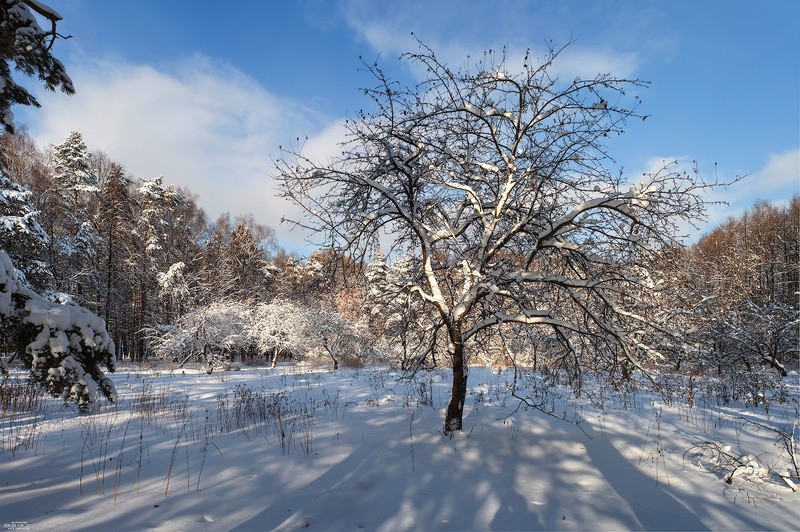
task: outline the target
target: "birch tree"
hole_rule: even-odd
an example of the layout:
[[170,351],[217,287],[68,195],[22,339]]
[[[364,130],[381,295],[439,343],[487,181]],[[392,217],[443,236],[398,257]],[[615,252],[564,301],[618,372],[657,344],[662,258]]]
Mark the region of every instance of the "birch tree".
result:
[[418,51],[401,56],[415,72],[425,72],[424,80],[406,87],[388,77],[377,63],[364,65],[376,84],[364,91],[372,107],[346,123],[348,136],[338,156],[320,165],[298,149],[288,149],[277,164],[283,194],[304,208],[307,215],[296,223],[325,236],[324,245],[362,257],[380,235],[393,239],[391,251],[413,257],[419,268],[413,291],[433,309],[447,338],[446,353],[453,372],[452,391],[444,422],[444,432],[461,431],[470,356],[478,338],[501,332],[505,326],[530,326],[558,341],[564,366],[577,373],[588,367],[606,376],[630,375],[636,370],[649,375],[649,363],[660,355],[646,342],[651,331],[665,331],[665,326],[633,309],[642,291],[657,290],[659,285],[644,275],[654,252],[680,241],[676,222],[701,218],[703,207],[699,194],[705,186],[698,174],[677,173],[670,165],[633,183],[614,173],[607,140],[622,133],[626,121],[647,118],[638,112],[640,89],[648,83],[601,74],[589,79],[561,80],[553,73],[560,50],[552,49],[538,62],[528,53],[516,71],[502,54],[487,53],[482,60],[455,71],[439,60],[433,50],[421,44]]

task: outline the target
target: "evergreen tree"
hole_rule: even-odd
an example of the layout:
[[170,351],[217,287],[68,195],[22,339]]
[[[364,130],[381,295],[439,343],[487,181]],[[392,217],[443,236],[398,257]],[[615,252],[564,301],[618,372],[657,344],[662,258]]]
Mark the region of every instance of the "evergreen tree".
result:
[[81,134],[76,131],[72,131],[64,142],[54,146],[54,161],[53,180],[60,192],[66,196],[71,196],[73,203],[73,216],[79,216],[79,192],[97,192],[97,177],[93,175],[89,158],[88,150]]
[[63,143],[54,146],[52,183],[53,193],[48,208],[48,228],[51,238],[49,256],[58,289],[63,292],[75,295],[84,304],[99,308],[100,303],[96,298],[102,284],[95,262],[102,240],[93,224],[89,209],[90,201],[97,191],[96,179],[91,173],[87,148],[80,133],[72,131]]
[[[53,91],[59,89],[68,94],[74,94],[74,87],[62,63],[50,54],[55,40],[59,35],[56,30],[56,24],[63,19],[58,13],[41,3],[30,0],[0,0],[0,123],[7,131],[14,131],[12,105],[21,105],[39,107],[39,102],[29,91],[15,82],[11,74],[11,66],[28,76],[37,75],[47,90]],[[48,20],[52,27],[45,32],[39,25],[31,10]]]
[[115,367],[114,345],[101,319],[86,309],[73,304],[57,304],[43,298],[37,293],[24,286],[19,280],[11,260],[5,252],[0,251],[0,336],[3,348],[0,360],[0,372],[5,372],[12,360],[21,359],[25,367],[29,369],[33,380],[43,385],[51,394],[76,403],[83,409],[95,400],[98,391],[112,401],[117,397],[113,383],[104,373],[102,367],[113,372]]
[[29,190],[14,182],[0,169],[0,246],[11,258],[18,269],[20,282],[24,285],[40,291],[52,288],[52,279],[49,266],[45,259],[44,254],[50,239],[39,222],[39,214],[30,204],[33,195]]

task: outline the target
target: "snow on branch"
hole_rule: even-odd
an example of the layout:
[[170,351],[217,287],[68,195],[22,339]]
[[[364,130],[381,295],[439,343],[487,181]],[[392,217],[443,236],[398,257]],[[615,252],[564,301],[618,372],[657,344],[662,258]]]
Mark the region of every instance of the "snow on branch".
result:
[[[276,164],[283,193],[301,205],[312,218],[301,223],[325,235],[336,251],[362,255],[373,246],[381,228],[392,240],[392,247],[405,251],[417,263],[418,279],[406,290],[428,304],[448,338],[446,350],[452,361],[455,381],[467,362],[466,340],[490,343],[500,328],[551,330],[564,347],[576,373],[586,365],[614,372],[629,364],[644,371],[636,352],[655,358],[645,331],[661,334],[661,328],[642,301],[642,295],[656,290],[641,280],[659,252],[678,244],[677,223],[700,218],[705,207],[701,196],[708,186],[698,174],[679,174],[668,165],[626,190],[625,179],[612,173],[609,138],[621,135],[628,120],[642,119],[637,91],[649,83],[605,74],[564,83],[547,72],[562,50],[554,49],[538,64],[527,54],[523,68],[515,74],[504,67],[504,55],[456,70],[441,62],[432,49],[421,43],[419,49],[400,58],[422,67],[428,78],[407,88],[389,80],[377,65],[366,66],[376,86],[363,92],[372,99],[373,110],[345,123],[349,136],[339,155],[323,167],[312,163],[299,149]],[[463,403],[454,397],[447,414],[455,416]]]
[[112,382],[104,373],[101,365],[113,372],[115,364],[115,348],[102,319],[82,307],[72,304],[57,304],[45,299],[19,282],[11,260],[5,252],[0,251],[0,328],[22,352],[21,357],[24,364],[30,371],[32,379],[41,384],[54,396],[62,396],[65,400],[74,402],[83,410],[95,400],[98,392],[113,402],[116,398],[116,391]]

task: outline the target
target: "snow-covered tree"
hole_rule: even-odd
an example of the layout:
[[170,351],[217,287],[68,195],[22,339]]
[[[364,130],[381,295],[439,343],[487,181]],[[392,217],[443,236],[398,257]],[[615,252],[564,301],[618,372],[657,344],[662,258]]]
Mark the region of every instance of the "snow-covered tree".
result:
[[407,256],[396,259],[390,267],[381,251],[374,253],[366,274],[368,285],[368,294],[365,307],[366,318],[371,330],[378,338],[382,353],[394,364],[405,370],[436,365],[436,328],[429,309],[412,288],[416,283],[417,273],[413,262]]
[[184,202],[185,198],[181,195],[171,186],[163,187],[163,175],[150,180],[144,180],[138,191],[142,199],[142,210],[139,215],[136,232],[144,246],[145,254],[150,257],[157,257],[164,254],[169,247],[169,237],[171,225],[175,220],[173,213],[175,207]]
[[34,197],[34,206],[36,210],[44,211],[45,207],[44,199],[53,188],[51,157],[41,151],[36,143],[27,132],[25,126],[21,126],[14,134],[7,132],[0,134],[0,164],[10,179],[31,191]]
[[[174,263],[183,262],[188,266],[197,255],[200,231],[199,224],[205,225],[205,216],[199,218],[192,198],[171,186],[164,186],[162,176],[154,179],[144,181],[137,191],[136,199],[138,212],[132,234],[132,247],[128,260],[130,268],[127,280],[134,285],[133,318],[133,328],[138,331],[166,321],[166,317],[161,315],[163,308],[159,303],[159,293],[158,274],[167,272]],[[144,344],[136,336],[134,351],[138,357],[145,356]]]
[[53,146],[54,153],[53,158],[53,181],[60,192],[72,199],[73,215],[79,216],[79,194],[87,192],[98,192],[98,186],[97,177],[93,174],[89,158],[88,149],[81,134],[76,131],[72,131],[63,143]]
[[3,339],[3,356],[0,360],[0,370],[7,371],[8,363],[19,358],[30,371],[33,380],[45,386],[49,393],[77,403],[82,410],[94,401],[99,391],[112,402],[116,396],[114,385],[103,372],[102,365],[110,371],[114,371],[115,360],[114,345],[106,330],[104,322],[96,315],[77,305],[52,303],[23,285],[17,277],[15,268],[7,254],[0,250],[0,329]]
[[81,302],[98,309],[100,304],[97,298],[102,283],[96,261],[99,250],[102,246],[102,239],[93,223],[90,204],[98,191],[95,178],[90,171],[88,151],[80,133],[73,131],[63,143],[53,147],[53,172],[51,178],[52,188],[48,192],[45,226],[51,238],[48,252],[58,290],[80,296]]
[[167,319],[176,318],[180,318],[183,313],[184,307],[190,295],[190,289],[185,274],[186,266],[184,262],[178,262],[169,267],[167,273],[158,273],[158,282],[160,289],[160,295],[167,308],[166,315]]
[[125,175],[123,167],[118,163],[112,163],[108,174],[101,187],[94,223],[103,239],[102,254],[98,261],[98,268],[102,268],[104,278],[102,295],[104,316],[109,329],[117,332],[116,338],[121,338],[120,334],[123,322],[121,309],[130,305],[130,284],[125,277],[125,258],[129,255],[132,248],[132,237],[134,204],[130,192],[132,183]]
[[800,351],[800,312],[789,305],[778,303],[759,305],[749,300],[724,322],[724,328],[727,333],[727,348],[733,357],[740,358],[746,367],[770,366],[785,378],[788,374],[787,365],[795,371],[799,369],[798,358]]
[[[39,103],[29,91],[15,82],[11,73],[12,65],[17,70],[28,76],[37,76],[47,89],[53,91],[59,89],[68,94],[74,93],[74,87],[62,63],[50,53],[56,38],[63,37],[57,33],[56,25],[63,18],[49,7],[35,0],[0,0],[0,125],[10,131],[14,131],[12,105],[21,105],[39,107]],[[34,12],[48,20],[50,27],[47,31],[43,30],[37,21]]]
[[198,276],[205,300],[230,299],[241,301],[257,301],[265,298],[272,279],[267,259],[267,251],[274,243],[274,230],[256,222],[252,216],[241,216],[231,221],[229,213],[223,213],[209,230],[209,235],[199,257]]
[[273,262],[272,274],[274,286],[279,297],[284,299],[300,301],[319,297],[319,288],[323,281],[323,267],[317,256],[313,254],[304,261],[297,257],[279,253]]
[[338,369],[340,362],[355,363],[362,358],[369,349],[368,335],[365,329],[351,323],[335,313],[318,308],[312,308],[286,300],[277,300],[257,305],[252,312],[252,319],[247,328],[248,334],[261,352],[273,354],[273,367],[277,364],[278,356],[285,351],[299,358],[312,359],[331,359],[334,369]]
[[730,219],[705,235],[688,250],[670,252],[677,256],[664,265],[667,288],[662,298],[665,307],[675,309],[669,322],[682,326],[691,349],[676,350],[676,367],[714,378],[719,385],[717,392],[722,400],[741,398],[745,394],[755,397],[778,384],[792,370],[797,370],[797,355],[800,342],[800,302],[798,290],[800,273],[800,197],[796,196],[786,205],[769,205],[759,201],[739,217]]
[[235,356],[251,347],[252,343],[245,332],[245,327],[250,321],[248,309],[239,303],[216,302],[187,312],[173,325],[160,325],[145,329],[145,336],[149,347],[156,357],[173,361],[182,365],[191,361],[206,364],[211,368],[218,367],[229,367]]
[[265,298],[268,285],[267,263],[264,245],[266,240],[271,240],[275,237],[273,231],[265,226],[256,223],[252,217],[238,219],[230,235],[226,256],[229,267],[229,271],[235,280],[235,288],[230,296],[242,301],[256,301]]
[[637,113],[639,82],[602,74],[593,78],[561,81],[550,72],[559,52],[553,49],[539,64],[527,54],[519,72],[513,72],[502,55],[488,53],[482,61],[457,72],[440,61],[431,49],[421,45],[419,52],[402,56],[428,78],[407,88],[389,79],[377,64],[366,65],[378,86],[365,90],[374,108],[345,123],[350,135],[339,157],[321,166],[300,153],[290,152],[277,164],[283,193],[303,207],[309,215],[298,223],[325,237],[325,245],[362,257],[382,233],[394,238],[393,248],[414,257],[420,276],[412,291],[432,308],[447,339],[446,352],[453,370],[452,392],[445,419],[445,431],[461,430],[472,342],[510,325],[533,327],[557,340],[565,363],[578,374],[588,366],[606,375],[638,369],[646,373],[649,361],[659,359],[646,340],[664,326],[631,310],[632,296],[649,289],[631,267],[646,271],[655,251],[678,242],[677,220],[702,217],[703,204],[698,194],[703,185],[698,174],[677,174],[669,166],[631,182],[611,172],[606,140],[621,133],[626,120],[645,118]]
[[11,258],[18,267],[22,276],[18,279],[23,283],[40,291],[52,287],[52,277],[47,263],[43,257],[50,238],[39,222],[39,213],[31,207],[32,194],[29,190],[14,182],[0,169],[0,246]]

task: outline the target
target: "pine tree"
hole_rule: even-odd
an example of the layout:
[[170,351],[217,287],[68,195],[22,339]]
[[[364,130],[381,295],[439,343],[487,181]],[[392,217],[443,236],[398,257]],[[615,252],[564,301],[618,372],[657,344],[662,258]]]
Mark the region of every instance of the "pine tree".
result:
[[55,193],[49,206],[48,223],[51,239],[49,255],[58,289],[78,297],[82,302],[99,309],[100,303],[94,297],[102,284],[94,261],[102,242],[89,211],[89,205],[92,198],[98,191],[96,177],[92,176],[87,148],[80,133],[73,131],[62,144],[54,146],[52,181]]
[[[13,132],[13,113],[10,108],[14,104],[39,107],[39,102],[29,91],[15,82],[11,74],[11,64],[17,70],[28,76],[37,75],[47,90],[54,91],[58,88],[69,95],[75,92],[73,84],[62,63],[50,53],[56,38],[60,36],[56,30],[57,23],[63,18],[50,8],[39,2],[20,0],[0,0],[0,124],[7,130]],[[51,22],[51,29],[45,32],[39,25],[31,9]]]
[[40,291],[52,288],[53,280],[44,254],[50,238],[39,222],[39,213],[31,207],[32,194],[29,190],[14,182],[0,169],[0,246],[11,258],[18,269],[20,282],[24,285]]
[[115,366],[114,345],[101,319],[86,309],[74,304],[58,304],[47,300],[21,283],[11,260],[5,252],[0,251],[0,331],[3,344],[2,356],[0,360],[0,372],[5,372],[12,361],[21,359],[25,367],[29,369],[33,380],[43,385],[53,396],[61,396],[66,400],[76,402],[81,409],[87,408],[95,399],[98,391],[112,401],[117,397],[113,382],[105,375],[101,366],[112,372]]
[[80,216],[79,207],[79,194],[83,192],[97,192],[97,177],[92,174],[88,151],[81,134],[76,131],[72,131],[64,142],[58,145],[54,145],[54,169],[53,180],[59,192],[66,196],[71,196],[73,203],[73,216]]

